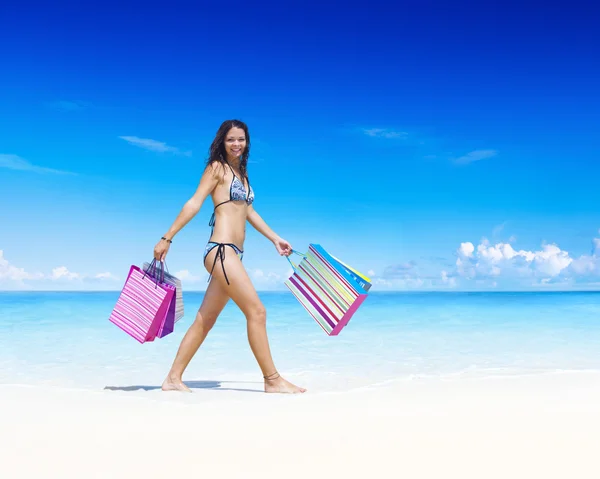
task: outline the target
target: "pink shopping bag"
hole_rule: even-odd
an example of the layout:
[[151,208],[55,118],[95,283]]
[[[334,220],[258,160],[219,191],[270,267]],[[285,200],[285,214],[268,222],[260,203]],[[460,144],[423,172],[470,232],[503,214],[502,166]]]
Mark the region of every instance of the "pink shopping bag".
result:
[[172,300],[171,300],[163,321],[162,321],[156,336],[160,338],[163,338],[174,331],[176,303],[175,292],[174,292]]
[[176,308],[177,298],[177,285],[167,279],[165,271],[166,263],[162,262],[157,263],[155,259],[149,264],[145,263],[142,270],[151,277],[162,284],[166,284],[174,288],[175,291],[164,316],[161,320],[160,325],[156,334],[156,337],[163,338],[174,331],[174,325],[177,320]]
[[163,283],[158,279],[151,276],[136,266],[132,264],[127,279],[115,306],[109,318],[110,321],[138,341],[142,343],[154,340],[167,318],[170,307],[174,300],[175,288],[169,284]]

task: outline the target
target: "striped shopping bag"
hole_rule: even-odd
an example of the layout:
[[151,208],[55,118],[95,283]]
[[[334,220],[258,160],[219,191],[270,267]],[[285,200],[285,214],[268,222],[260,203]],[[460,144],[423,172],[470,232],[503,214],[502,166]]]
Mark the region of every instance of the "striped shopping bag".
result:
[[168,309],[165,319],[160,326],[156,336],[162,338],[172,333],[176,322],[183,316],[183,303],[181,281],[176,277],[168,273],[165,261],[160,261],[157,266],[156,258],[150,263],[145,262],[142,268],[144,272],[163,283],[171,285],[175,290],[174,296]]
[[[162,277],[164,278],[164,282],[170,284],[175,288],[175,313],[174,322],[179,321],[184,315],[184,306],[182,290],[182,284],[180,279],[173,275],[168,272],[168,268],[166,266],[166,262],[163,261],[165,268],[162,272]],[[144,262],[142,267],[143,271],[148,272],[154,272],[158,269],[152,263]]]
[[310,244],[307,254],[295,253],[304,257],[297,266],[287,257],[293,269],[293,273],[284,283],[308,312],[329,336],[336,336],[343,329],[366,298],[371,285],[370,279],[334,257],[317,244]]
[[141,343],[153,341],[161,329],[168,313],[174,314],[174,308],[170,307],[174,301],[175,287],[151,276],[136,265],[132,265],[124,286],[108,320],[114,324]]

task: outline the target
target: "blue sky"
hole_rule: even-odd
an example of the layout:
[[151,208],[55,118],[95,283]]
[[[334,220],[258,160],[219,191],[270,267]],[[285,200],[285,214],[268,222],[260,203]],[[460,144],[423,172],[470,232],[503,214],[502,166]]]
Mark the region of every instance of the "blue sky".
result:
[[[250,177],[256,195],[255,208],[275,231],[303,252],[313,241],[373,278],[374,290],[483,289],[600,289],[600,168],[597,133],[600,122],[600,96],[598,91],[600,40],[589,3],[569,2],[559,6],[529,2],[373,2],[335,7],[313,2],[298,4],[261,2],[259,7],[244,3],[173,2],[167,7],[105,2],[100,6],[15,3],[3,12],[0,90],[0,289],[120,289],[130,266],[151,259],[153,247],[197,186],[212,138],[222,120],[236,117],[249,123],[252,142]],[[187,290],[204,290],[207,276],[201,262],[213,202],[208,199],[195,219],[175,239],[167,260],[170,271],[180,274]],[[258,290],[281,289],[290,267],[269,242],[249,226],[244,261]]]

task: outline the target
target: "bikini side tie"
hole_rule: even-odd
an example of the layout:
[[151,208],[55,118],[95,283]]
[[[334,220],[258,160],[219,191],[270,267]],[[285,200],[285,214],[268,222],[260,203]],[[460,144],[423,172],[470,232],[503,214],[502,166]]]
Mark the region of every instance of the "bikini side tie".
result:
[[223,272],[225,278],[228,285],[230,284],[227,277],[224,266],[225,254],[225,247],[227,246],[231,247],[235,250],[237,248],[234,244],[230,243],[218,243],[217,250],[211,271],[208,280],[209,283],[212,276],[217,259],[220,258]]

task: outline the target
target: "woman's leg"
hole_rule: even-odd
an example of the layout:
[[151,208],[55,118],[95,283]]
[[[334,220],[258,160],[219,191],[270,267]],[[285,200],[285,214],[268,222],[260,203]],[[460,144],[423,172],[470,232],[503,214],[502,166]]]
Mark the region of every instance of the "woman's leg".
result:
[[[271,354],[266,331],[266,311],[258,296],[254,287],[234,249],[226,246],[224,266],[229,282],[228,286],[220,264],[214,268],[212,281],[220,283],[221,287],[243,312],[247,320],[247,331],[249,343],[253,353],[265,378],[265,392],[294,393],[305,392],[305,389],[296,386],[283,379],[277,372]],[[216,248],[207,255],[206,263],[212,265],[217,252]],[[219,257],[217,263],[222,262]]]
[[191,391],[182,381],[182,376],[185,369],[215,323],[219,315],[229,300],[229,296],[219,282],[211,281],[206,291],[201,305],[196,316],[195,320],[186,333],[182,341],[170,371],[162,386],[162,390],[170,390]]

